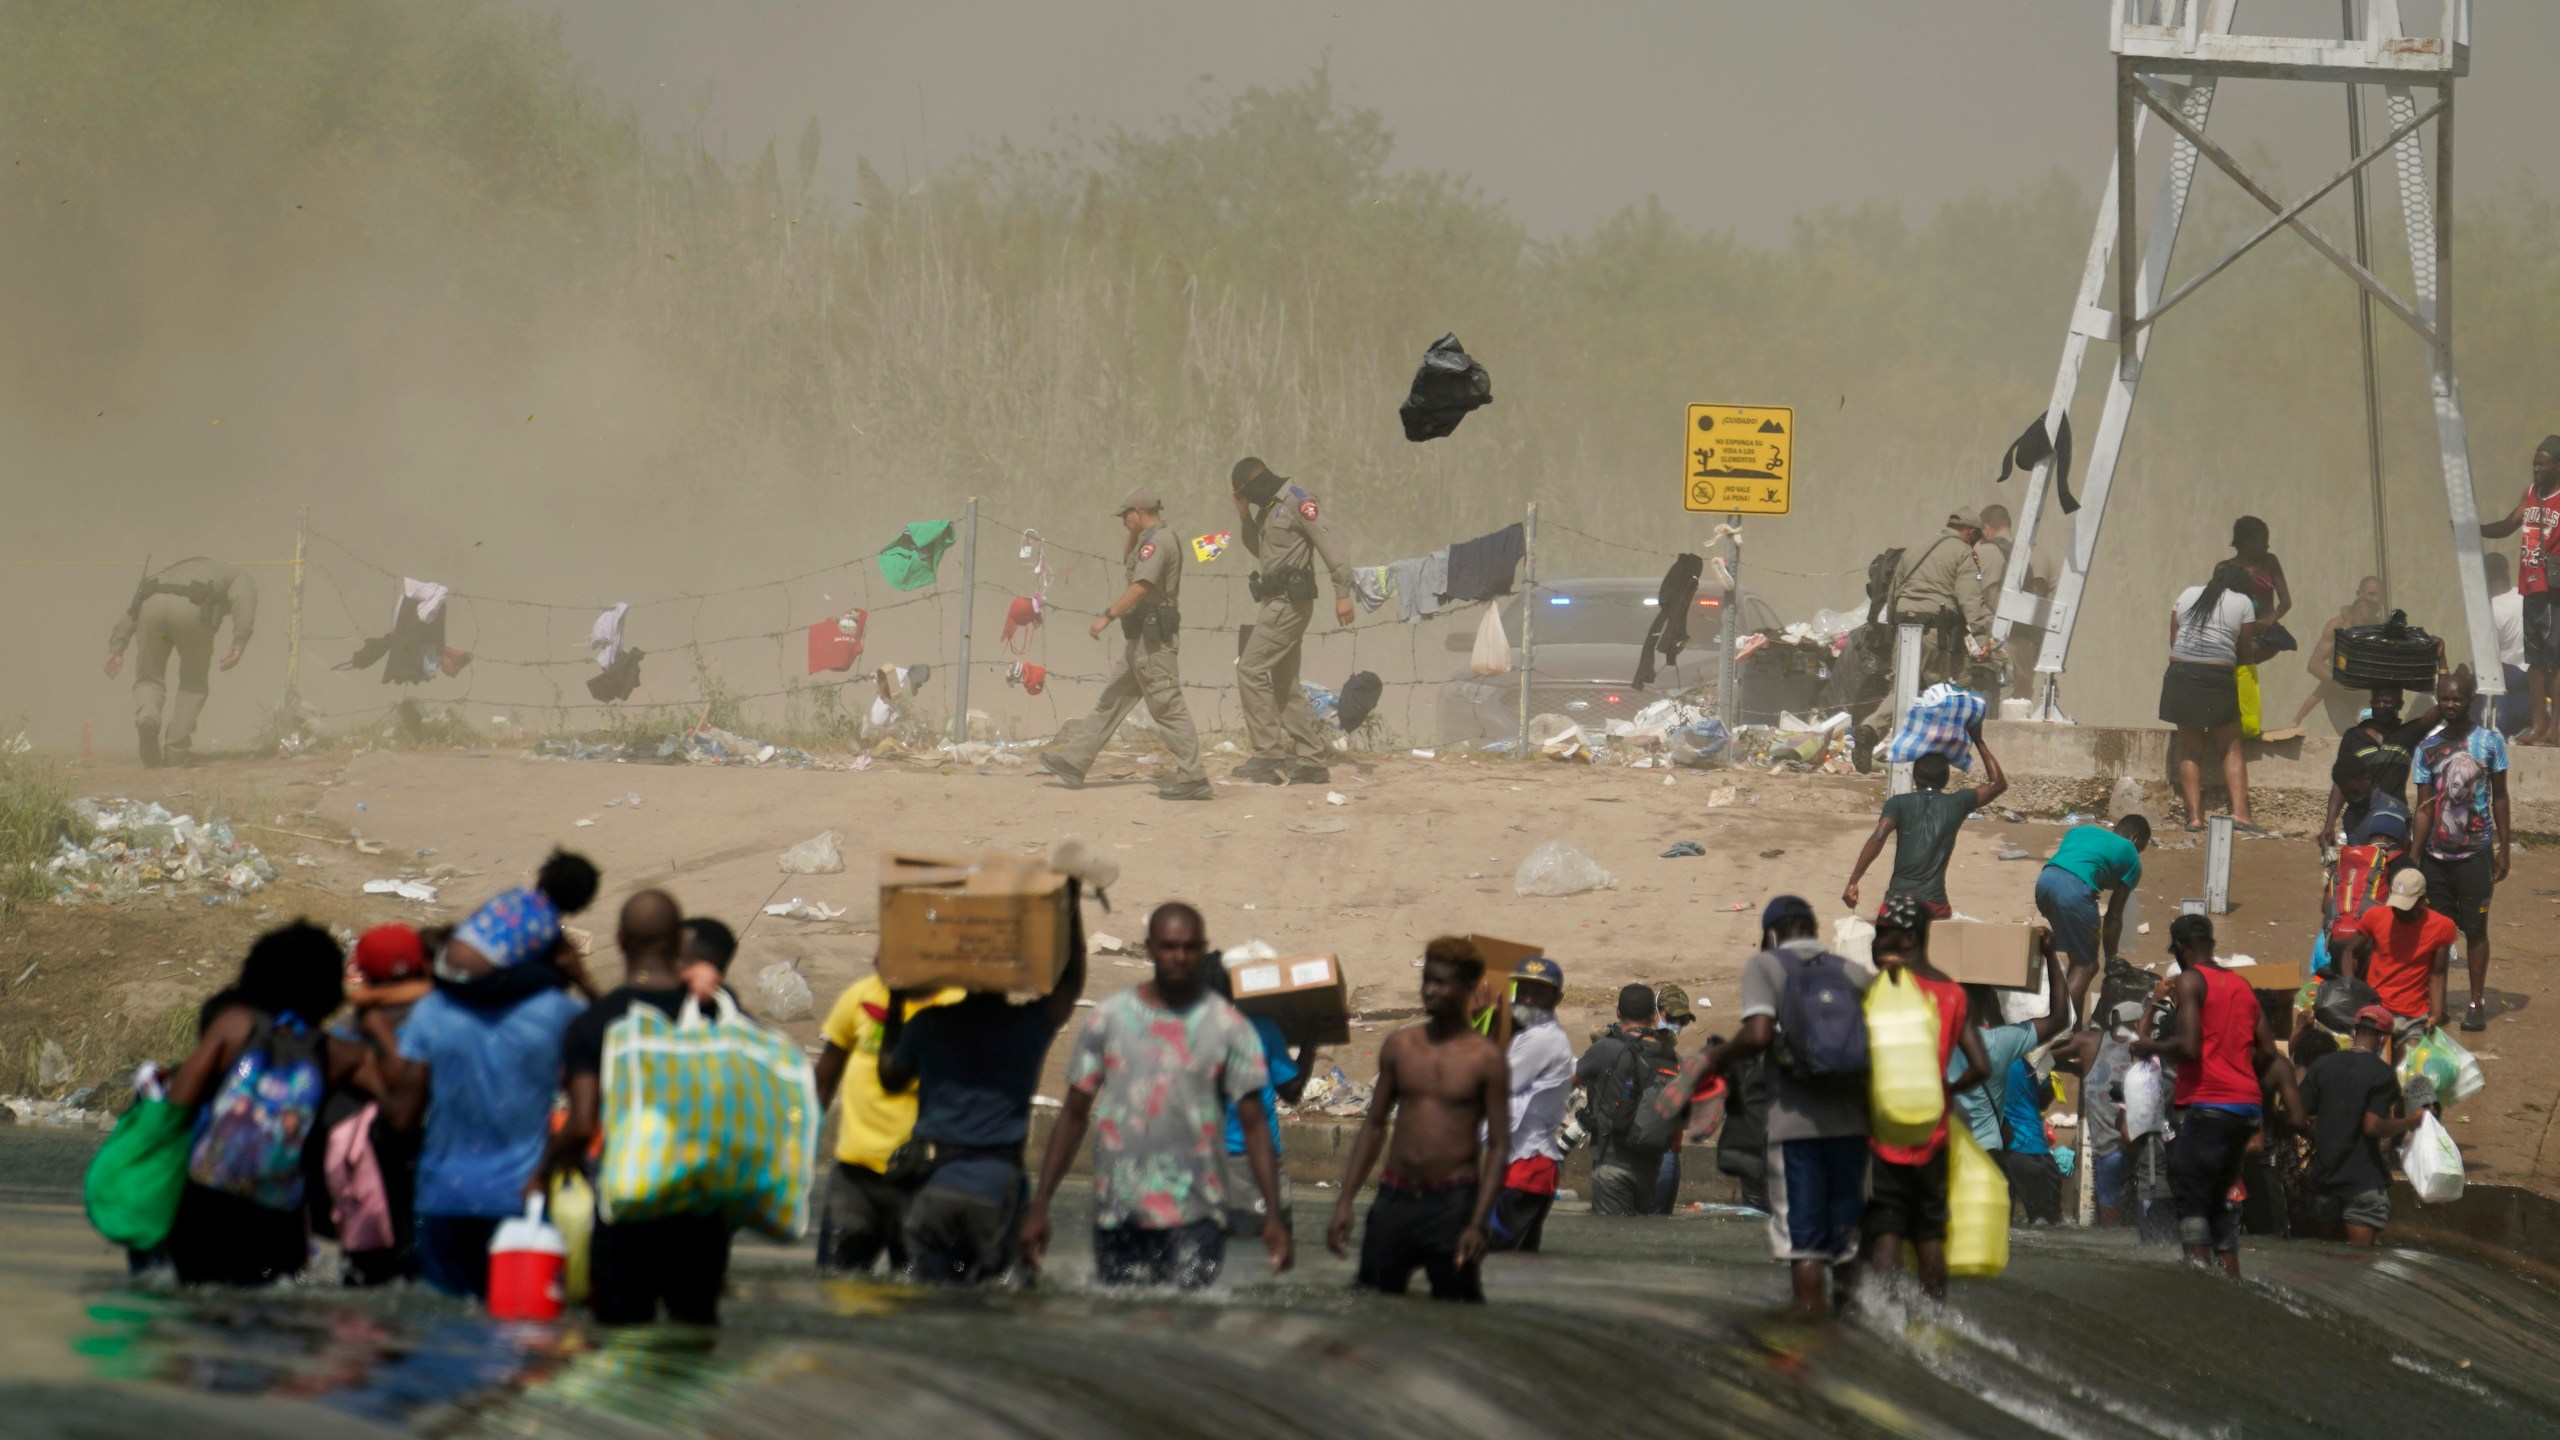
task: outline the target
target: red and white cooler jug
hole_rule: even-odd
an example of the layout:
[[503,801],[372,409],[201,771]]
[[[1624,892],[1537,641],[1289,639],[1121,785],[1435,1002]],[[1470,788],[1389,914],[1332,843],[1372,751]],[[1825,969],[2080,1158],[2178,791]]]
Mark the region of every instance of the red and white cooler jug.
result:
[[501,1223],[492,1239],[489,1257],[488,1310],[493,1319],[547,1321],[560,1318],[564,1309],[564,1273],[568,1248],[560,1231],[545,1220],[543,1198],[538,1194],[527,1199],[524,1216]]

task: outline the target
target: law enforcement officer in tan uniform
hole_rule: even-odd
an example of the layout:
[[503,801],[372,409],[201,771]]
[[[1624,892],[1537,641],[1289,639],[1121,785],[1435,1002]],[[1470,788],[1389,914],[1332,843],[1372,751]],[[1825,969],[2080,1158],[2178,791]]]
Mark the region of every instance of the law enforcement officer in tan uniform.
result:
[[1200,758],[1198,738],[1181,689],[1178,649],[1181,543],[1161,522],[1162,501],[1155,491],[1143,487],[1129,492],[1117,511],[1124,525],[1124,590],[1092,624],[1091,634],[1101,640],[1108,628],[1119,628],[1109,677],[1092,713],[1067,724],[1052,750],[1041,752],[1041,764],[1072,788],[1080,788],[1093,761],[1129,712],[1143,700],[1175,767],[1175,778],[1157,791],[1162,799],[1207,800],[1213,795]]
[[1258,609],[1237,667],[1239,694],[1253,756],[1233,773],[1273,784],[1327,782],[1330,748],[1299,683],[1301,651],[1317,597],[1316,575],[1319,562],[1332,581],[1337,622],[1346,628],[1353,620],[1351,571],[1339,555],[1316,498],[1274,473],[1259,459],[1248,457],[1232,468],[1231,487],[1244,527],[1242,540],[1260,564],[1252,585]]
[[[128,644],[140,638],[133,689],[140,756],[146,766],[182,762],[191,752],[192,736],[208,696],[215,638],[226,615],[231,625],[231,645],[218,661],[221,670],[234,668],[254,631],[258,595],[254,582],[244,571],[220,562],[196,556],[170,565],[142,579],[127,610],[113,628],[104,672],[112,679],[120,673]],[[173,650],[179,662],[178,696],[163,725],[166,668]]]
[[[1973,664],[1971,688],[1983,696],[1992,713],[1996,715],[2004,688],[2023,688],[2039,653],[2041,633],[2026,624],[2014,627],[2007,645]],[[2015,544],[2013,517],[2005,505],[1995,503],[1981,508],[1982,540],[1974,547],[1985,601],[1995,614]],[[2050,568],[2031,554],[2023,588],[2027,594],[2049,597],[2053,591]]]
[[[1899,564],[1887,614],[1888,624],[1916,623],[1924,627],[1921,671],[1915,694],[1943,681],[1964,681],[1974,660],[1991,655],[1992,600],[1998,585],[1985,590],[1974,548],[1984,536],[1981,518],[1973,510],[1958,510],[1947,518],[1945,529],[1927,545],[1908,550]],[[1889,688],[1871,715],[1857,728],[1855,753],[1863,769],[1875,747],[1898,723],[1893,690]]]

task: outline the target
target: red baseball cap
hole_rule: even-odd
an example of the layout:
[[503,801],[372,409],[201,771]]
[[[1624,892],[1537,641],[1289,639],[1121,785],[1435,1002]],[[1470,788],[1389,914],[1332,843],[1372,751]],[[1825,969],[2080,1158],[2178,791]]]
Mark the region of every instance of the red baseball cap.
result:
[[428,960],[422,939],[413,928],[399,924],[384,924],[367,931],[359,939],[351,957],[351,968],[363,982],[376,985],[427,977]]
[[2355,1013],[2353,1020],[2355,1027],[2360,1029],[2369,1028],[2388,1035],[2393,1030],[2398,1018],[2394,1012],[2380,1004],[2371,1004],[2360,1008]]

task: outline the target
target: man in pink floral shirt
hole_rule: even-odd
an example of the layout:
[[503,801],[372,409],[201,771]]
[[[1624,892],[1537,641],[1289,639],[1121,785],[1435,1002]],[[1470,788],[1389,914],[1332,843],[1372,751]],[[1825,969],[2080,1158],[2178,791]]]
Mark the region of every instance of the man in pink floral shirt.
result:
[[1099,1004],[1075,1043],[1063,1115],[1050,1136],[1038,1186],[1022,1231],[1023,1253],[1037,1267],[1050,1237],[1049,1204],[1090,1124],[1094,1134],[1094,1258],[1099,1281],[1200,1287],[1215,1282],[1223,1261],[1225,1211],[1224,1128],[1227,1101],[1237,1103],[1253,1174],[1267,1205],[1263,1236],[1275,1274],[1291,1264],[1292,1244],[1278,1192],[1276,1156],[1260,1096],[1268,1077],[1260,1039],[1240,1011],[1206,987],[1201,970],[1207,959],[1203,920],[1189,904],[1169,903],[1152,912],[1147,942],[1154,978]]

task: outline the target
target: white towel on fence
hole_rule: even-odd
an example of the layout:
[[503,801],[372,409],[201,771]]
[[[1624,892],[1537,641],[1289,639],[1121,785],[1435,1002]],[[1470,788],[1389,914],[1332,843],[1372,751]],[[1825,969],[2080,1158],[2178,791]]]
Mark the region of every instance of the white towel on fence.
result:
[[619,657],[624,645],[624,620],[630,605],[625,602],[615,604],[600,615],[591,629],[590,644],[596,662],[601,669],[611,669]]

